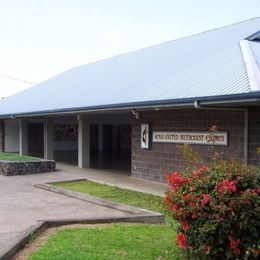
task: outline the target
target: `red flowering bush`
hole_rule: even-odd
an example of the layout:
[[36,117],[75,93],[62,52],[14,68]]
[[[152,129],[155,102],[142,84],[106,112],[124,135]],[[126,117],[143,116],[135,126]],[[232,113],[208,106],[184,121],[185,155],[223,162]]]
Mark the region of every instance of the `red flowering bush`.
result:
[[260,176],[257,169],[238,162],[222,160],[215,156],[210,161],[205,164],[198,155],[195,155],[189,146],[183,146],[182,149],[185,158],[191,160],[192,164],[188,166],[183,172],[174,172],[168,176],[169,189],[166,194],[165,202],[169,215],[180,223],[177,236],[177,245],[189,255],[200,257],[207,256],[211,259],[250,259],[259,257],[260,233],[260,202],[259,198],[260,188]]

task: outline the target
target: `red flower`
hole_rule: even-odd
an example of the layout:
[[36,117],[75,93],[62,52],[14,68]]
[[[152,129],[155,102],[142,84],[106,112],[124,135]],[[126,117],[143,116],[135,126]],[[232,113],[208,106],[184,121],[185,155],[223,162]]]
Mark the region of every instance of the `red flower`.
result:
[[176,204],[175,203],[172,207],[172,210],[177,211],[179,208],[180,207]]
[[217,187],[217,191],[220,193],[232,193],[237,191],[236,182],[231,180],[225,180],[223,181],[219,183],[218,183]]
[[201,167],[200,168],[193,171],[194,178],[200,178],[202,174],[203,175],[208,169],[209,168],[205,165]]
[[258,194],[260,194],[260,188],[256,188],[256,189],[253,190]]
[[193,174],[195,178],[199,178],[200,177],[200,173],[201,173],[199,169],[197,169],[193,171]]
[[181,222],[182,229],[185,230],[189,230],[190,228],[190,226],[188,222],[182,221],[184,222]]
[[189,205],[191,207],[195,207],[196,205],[196,203],[194,202],[190,202]]
[[176,172],[173,173],[167,177],[169,185],[170,185],[173,191],[176,191],[185,184],[191,181],[190,180],[190,179],[182,177],[180,173]]
[[190,200],[191,199],[191,195],[189,194],[188,193],[185,197],[186,200]]
[[204,165],[200,168],[200,171],[205,172],[208,170],[208,166]]
[[238,246],[240,243],[240,239],[233,240],[235,239],[231,238],[233,237],[229,235],[228,238],[230,242],[230,245],[229,246],[233,251],[235,255],[239,255],[240,253],[240,248],[239,250]]
[[188,246],[188,241],[186,235],[185,235],[181,233],[177,235],[177,245],[181,248],[186,249]]
[[203,207],[209,202],[211,198],[210,194],[203,194],[203,201],[201,203],[201,207]]

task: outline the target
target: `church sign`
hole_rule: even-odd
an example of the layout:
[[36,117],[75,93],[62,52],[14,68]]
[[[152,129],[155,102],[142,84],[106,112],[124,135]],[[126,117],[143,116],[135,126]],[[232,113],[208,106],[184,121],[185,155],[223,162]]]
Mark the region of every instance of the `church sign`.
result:
[[144,149],[148,149],[146,150],[150,149],[150,142],[151,140],[150,135],[151,137],[150,130],[150,125],[148,124],[142,124],[141,127],[141,148]]
[[176,132],[154,131],[153,134],[152,139],[154,143],[164,143],[185,144],[191,144],[208,145],[227,146],[228,144],[228,133],[226,132],[196,132]]

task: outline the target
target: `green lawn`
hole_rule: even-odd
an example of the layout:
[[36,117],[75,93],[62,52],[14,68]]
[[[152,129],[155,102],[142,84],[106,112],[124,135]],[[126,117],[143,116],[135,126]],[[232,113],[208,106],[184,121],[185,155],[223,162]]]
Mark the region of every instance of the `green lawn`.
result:
[[140,192],[124,189],[119,188],[107,185],[97,183],[90,181],[80,181],[76,182],[67,182],[53,183],[54,186],[60,187],[71,190],[91,195],[113,201],[142,208],[149,210],[162,212],[163,207],[164,199],[161,197]]
[[131,259],[136,260],[142,259],[146,260],[159,259],[182,259],[180,253],[175,247],[173,242],[175,239],[175,232],[166,225],[126,224],[111,224],[107,226],[101,226],[93,228],[70,228],[59,230],[55,235],[51,236],[45,245],[29,257],[29,260],[38,260],[43,259],[54,260],[61,260],[65,259],[74,260],[92,259],[101,260],[118,260],[116,259],[129,260]]
[[[159,259],[183,259],[180,250],[175,246],[176,228],[175,222],[171,224],[168,217],[166,224],[162,225],[134,224],[111,224],[102,226],[85,228],[81,227],[73,228],[65,228],[60,230],[49,238],[46,244],[41,247],[30,256],[29,260],[52,259],[76,259],[97,259],[95,260],[103,259],[110,260],[125,259],[123,260],[133,259],[137,260],[142,259],[148,260]],[[163,198],[156,196],[143,193],[109,186],[87,181],[54,183],[53,185],[107,199],[155,211],[163,211]]]
[[36,161],[41,159],[33,157],[25,156],[21,156],[17,154],[11,153],[4,153],[0,152],[0,160],[9,161]]

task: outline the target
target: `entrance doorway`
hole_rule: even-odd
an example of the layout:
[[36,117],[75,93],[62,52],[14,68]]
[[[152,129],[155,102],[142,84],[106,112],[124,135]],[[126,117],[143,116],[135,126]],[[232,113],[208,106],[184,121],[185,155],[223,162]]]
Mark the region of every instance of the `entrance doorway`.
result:
[[28,155],[31,156],[41,158],[45,157],[44,156],[44,145],[43,126],[44,128],[43,123],[28,123]]
[[91,168],[109,169],[129,171],[130,173],[131,167],[131,125],[91,125],[90,130],[91,156]]
[[[90,156],[90,167],[97,169],[105,169],[118,170],[118,172],[127,173],[131,173],[131,131],[133,119],[133,115],[129,111],[129,113],[94,114],[90,115],[86,115],[86,122],[90,129],[85,129],[87,136],[89,135],[89,140],[86,140],[85,146],[87,145],[86,156]],[[54,157],[55,161],[69,164],[78,165],[79,146],[78,141],[79,137],[78,132],[78,121],[76,116],[65,116],[63,117],[53,118],[53,131],[54,139],[53,137]]]

